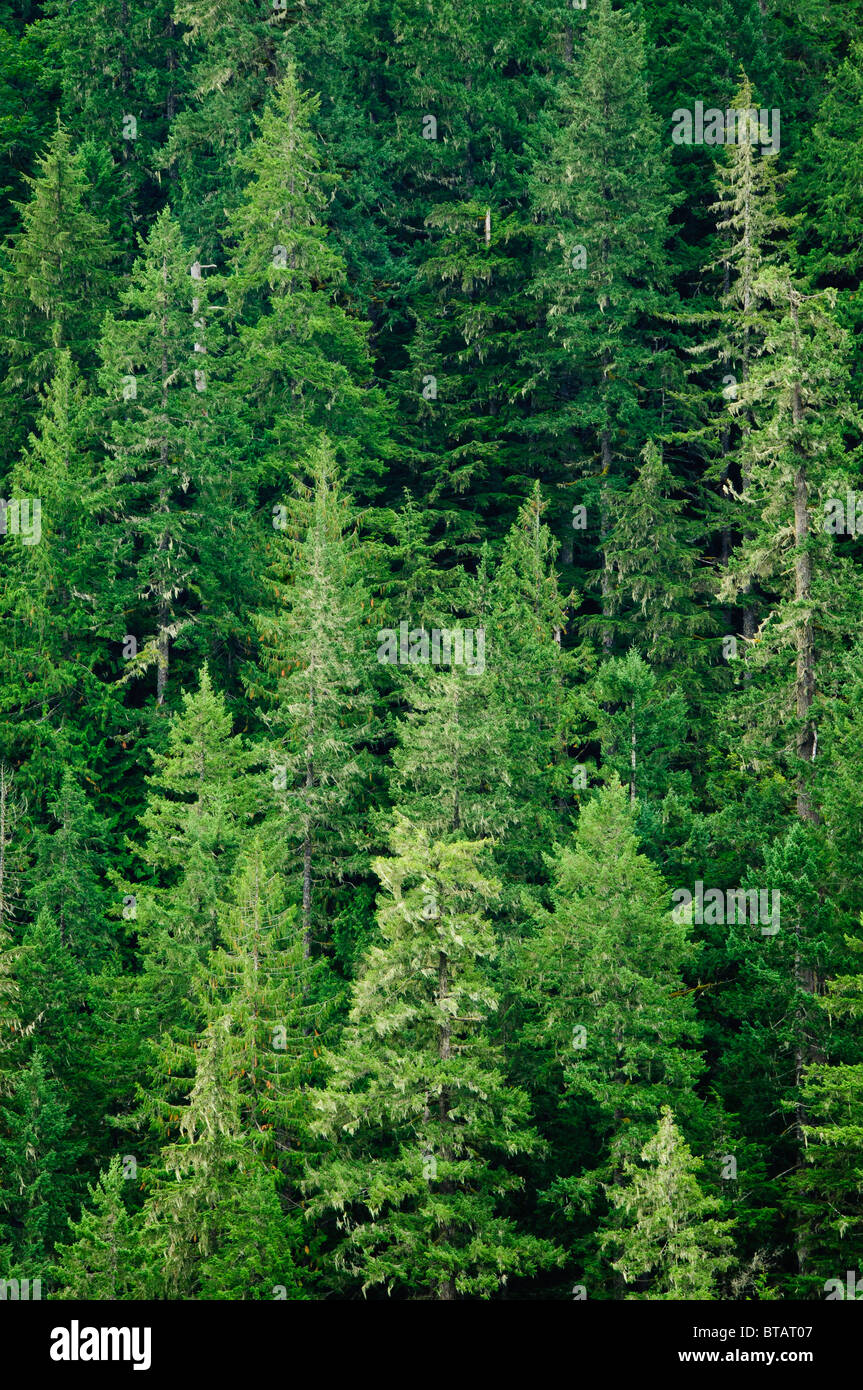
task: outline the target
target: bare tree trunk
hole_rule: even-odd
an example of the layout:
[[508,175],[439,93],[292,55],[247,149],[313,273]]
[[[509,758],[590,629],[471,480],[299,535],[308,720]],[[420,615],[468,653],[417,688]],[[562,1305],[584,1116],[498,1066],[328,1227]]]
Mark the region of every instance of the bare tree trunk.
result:
[[[159,626],[157,642],[157,702],[159,706],[163,705],[168,682],[170,657],[170,637],[168,631],[168,613],[166,603],[161,602],[159,613]],[[160,548],[165,548],[161,541]]]

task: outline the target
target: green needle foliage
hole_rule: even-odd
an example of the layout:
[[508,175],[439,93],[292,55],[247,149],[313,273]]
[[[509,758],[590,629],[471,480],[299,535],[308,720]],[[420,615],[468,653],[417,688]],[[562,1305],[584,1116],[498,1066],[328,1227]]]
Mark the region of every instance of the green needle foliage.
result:
[[37,172],[25,180],[31,196],[19,205],[20,227],[7,241],[0,274],[0,302],[4,311],[0,343],[7,363],[3,394],[4,404],[12,414],[12,433],[6,444],[21,448],[37,402],[36,391],[55,374],[64,350],[72,352],[75,361],[92,363],[101,316],[116,291],[108,270],[114,256],[107,224],[88,207],[89,188],[80,156],[74,151],[71,136],[60,124],[37,163]]
[[674,1122],[671,1108],[665,1105],[657,1131],[640,1152],[641,1165],[628,1159],[624,1168],[626,1182],[609,1191],[618,1226],[611,1225],[603,1237],[604,1246],[621,1248],[612,1266],[622,1274],[626,1284],[648,1283],[647,1292],[630,1294],[634,1298],[709,1301],[716,1297],[716,1279],[732,1264],[732,1221],[719,1220],[720,1203],[701,1189],[698,1179],[701,1162],[695,1159]]
[[344,1043],[327,1059],[331,1072],[325,1088],[313,1097],[317,1130],[331,1146],[323,1164],[312,1174],[310,1215],[336,1210],[344,1235],[335,1262],[366,1290],[377,1285],[413,1298],[453,1299],[458,1295],[489,1297],[509,1278],[539,1269],[556,1259],[553,1247],[522,1230],[500,1210],[504,1197],[521,1184],[505,1167],[507,1157],[534,1152],[541,1141],[529,1125],[527,1095],[505,1083],[500,1052],[488,1037],[487,1025],[498,1004],[488,967],[496,949],[486,913],[500,886],[482,867],[483,841],[433,841],[398,814],[392,837],[392,857],[374,863],[382,884],[378,918],[382,941],[372,947],[356,985]]
[[820,1300],[863,1266],[859,923],[863,919],[861,327],[863,0],[390,0],[0,0],[0,1125],[0,1281],[42,1279],[45,1297],[101,1301]]

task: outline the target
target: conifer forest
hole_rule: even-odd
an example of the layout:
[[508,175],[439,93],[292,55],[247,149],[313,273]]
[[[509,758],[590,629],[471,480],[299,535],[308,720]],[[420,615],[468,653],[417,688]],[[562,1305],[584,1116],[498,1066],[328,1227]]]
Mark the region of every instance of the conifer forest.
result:
[[0,1294],[9,1299],[165,1301],[824,1301],[863,1295],[863,0],[0,0]]

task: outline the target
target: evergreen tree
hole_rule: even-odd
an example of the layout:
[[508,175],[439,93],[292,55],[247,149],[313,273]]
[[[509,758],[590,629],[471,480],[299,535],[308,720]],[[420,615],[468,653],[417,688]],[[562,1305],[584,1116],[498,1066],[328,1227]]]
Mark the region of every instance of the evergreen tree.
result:
[[155,770],[148,780],[148,801],[139,821],[145,837],[138,854],[155,881],[139,885],[135,898],[135,921],[150,969],[157,972],[168,995],[158,1002],[158,1020],[165,1026],[175,1014],[168,1000],[188,1002],[195,995],[199,971],[217,940],[217,905],[243,842],[243,832],[257,804],[255,780],[250,773],[257,759],[232,732],[230,714],[204,666],[197,691],[184,693],[181,707],[170,726],[166,753],[154,755]]
[[23,847],[20,841],[20,828],[27,811],[26,801],[18,795],[13,771],[6,763],[0,762],[0,929],[8,935],[18,914],[20,902],[22,869],[24,858]]
[[[793,730],[796,758],[789,771],[796,784],[796,810],[800,818],[812,820],[817,813],[812,800],[811,769],[817,737],[812,708],[818,681],[816,614],[840,611],[847,622],[849,598],[829,572],[829,539],[818,515],[821,502],[844,469],[845,439],[855,420],[847,385],[847,342],[832,313],[835,297],[828,292],[807,294],[774,242],[788,226],[777,206],[776,181],[769,158],[757,158],[751,138],[732,145],[719,183],[721,223],[734,241],[726,253],[734,276],[725,300],[729,340],[727,354],[741,374],[728,405],[729,415],[742,421],[736,457],[740,482],[725,485],[734,500],[742,541],[729,562],[721,593],[727,598],[750,593],[756,582],[773,606],[757,629],[751,602],[743,614],[743,635],[752,648],[756,667],[784,661],[791,648],[794,672],[759,684],[757,698],[761,728],[766,705],[772,725]],[[753,101],[751,85],[745,80],[733,106],[745,110]],[[833,623],[818,624],[829,633]]]
[[[520,884],[544,881],[543,851],[560,827],[562,798],[569,794],[569,762],[564,756],[566,689],[570,665],[560,646],[566,615],[553,565],[554,541],[542,521],[544,507],[537,485],[505,539],[499,565],[493,569],[485,552],[476,579],[463,579],[456,611],[447,615],[443,607],[420,628],[408,621],[407,659],[416,664],[413,679],[401,692],[409,710],[397,724],[398,743],[393,754],[393,798],[403,811],[436,838],[490,836],[496,841],[495,854],[510,891],[507,915],[512,918]],[[434,667],[434,629],[461,633],[464,659],[451,656],[447,667],[443,637],[438,638],[441,666]]]
[[2,398],[12,418],[6,444],[10,449],[23,443],[37,404],[37,389],[54,375],[64,350],[69,350],[77,361],[92,361],[98,324],[113,291],[109,268],[114,255],[106,225],[88,208],[88,188],[78,155],[73,150],[69,134],[60,124],[37,164],[37,174],[25,178],[31,197],[18,205],[20,228],[8,241],[0,274],[0,304],[4,316],[0,342],[8,363]]
[[640,1153],[643,1167],[629,1159],[623,1167],[627,1183],[609,1188],[616,1223],[603,1233],[603,1246],[621,1249],[613,1265],[630,1285],[649,1279],[648,1292],[630,1295],[635,1298],[710,1301],[716,1297],[715,1282],[732,1264],[730,1231],[734,1223],[717,1219],[721,1212],[719,1201],[702,1190],[697,1176],[702,1164],[694,1158],[674,1121],[670,1107],[664,1105],[659,1126]]
[[[83,1109],[100,1111],[98,1087],[93,1088],[92,1051],[96,1031],[88,1009],[88,979],[84,969],[66,943],[59,923],[49,908],[43,908],[36,917],[25,925],[21,933],[21,950],[16,973],[22,1020],[28,1025],[42,1054],[44,1071],[63,1082],[64,1100],[78,1120]],[[19,1051],[19,1055],[28,1056],[28,1048]]]
[[548,509],[537,482],[505,539],[489,595],[490,648],[488,657],[496,687],[497,717],[507,740],[500,776],[507,783],[514,808],[514,820],[496,854],[506,878],[542,880],[546,878],[542,855],[567,824],[561,810],[570,793],[570,766],[564,750],[572,728],[571,689],[575,674],[573,657],[562,648],[569,606],[562,596],[555,567],[557,546],[544,518]]
[[370,675],[373,659],[372,609],[359,571],[357,545],[350,500],[342,493],[329,442],[324,438],[308,461],[310,483],[297,483],[286,517],[286,533],[271,571],[272,609],[254,617],[261,641],[263,673],[249,673],[249,693],[266,701],[265,713],[278,814],[274,824],[283,871],[301,884],[301,918],[307,953],[328,937],[323,924],[338,914],[338,883],[361,876],[368,862],[364,787],[371,775],[367,749],[374,733]]
[[556,1076],[564,1101],[592,1131],[591,1153],[583,1172],[558,1176],[551,1195],[574,1213],[597,1203],[601,1185],[620,1181],[626,1159],[638,1156],[661,1106],[673,1104],[691,1121],[699,1122],[699,1103],[691,1092],[704,1065],[694,1047],[699,1031],[681,973],[694,958],[688,930],[679,913],[670,912],[662,875],[638,848],[632,807],[616,778],[581,811],[575,844],[558,849],[554,857],[553,910],[542,915],[539,935],[525,943],[522,966],[525,997],[533,1012],[522,1033],[525,1063],[538,1082]]
[[[863,1138],[863,1065],[855,1060],[810,1064],[802,1080],[802,1098],[808,1122],[802,1126],[805,1142],[804,1163],[794,1176],[789,1202],[801,1227],[810,1271],[800,1284],[800,1292],[822,1297],[826,1276],[844,1279],[845,1269],[858,1269],[863,1255],[861,1193]],[[817,1001],[833,1018],[846,1018],[856,1024],[863,1006],[863,981],[859,974],[839,976],[829,982],[828,993]],[[859,939],[849,943],[858,956],[862,947]],[[846,1057],[857,1056],[846,1041]]]
[[557,1253],[548,1243],[521,1231],[499,1208],[503,1197],[519,1188],[521,1180],[505,1166],[509,1158],[537,1151],[538,1138],[529,1127],[527,1095],[507,1083],[500,1054],[486,1034],[486,1023],[498,1004],[487,970],[495,948],[485,912],[500,890],[482,866],[483,841],[436,841],[398,815],[392,837],[393,856],[374,863],[383,886],[379,908],[380,943],[371,947],[355,987],[349,1025],[339,1050],[327,1054],[330,1075],[326,1088],[313,1096],[318,1129],[329,1147],[310,1177],[312,1220],[334,1209],[343,1235],[335,1262],[366,1289],[379,1285],[407,1297],[453,1299],[463,1294],[489,1298],[509,1278],[553,1263]]
[[97,184],[97,204],[111,223],[114,238],[132,264],[137,233],[160,199],[153,167],[188,84],[186,52],[168,0],[145,5],[129,0],[119,5],[106,4],[104,0],[49,0],[42,26],[46,55],[59,76],[63,113],[73,126],[85,152],[92,152],[110,170],[102,198]]
[[161,1152],[167,1178],[156,1177],[147,1205],[147,1239],[169,1296],[268,1299],[281,1287],[297,1298],[300,1283],[295,1261],[300,1237],[296,1187],[291,1210],[285,1211],[278,1195],[280,1167],[296,1182],[298,1171],[290,1152],[309,1135],[305,1091],[316,1070],[318,1024],[327,1015],[316,969],[305,962],[299,932],[286,953],[279,949],[286,923],[280,887],[269,875],[258,844],[238,871],[237,902],[226,931],[227,946],[213,954],[206,1026],[194,1046],[194,1079],[187,1103],[173,1119],[179,1124],[179,1137]]
[[822,735],[816,767],[817,781],[817,802],[822,819],[824,847],[829,863],[829,876],[836,905],[842,904],[844,923],[847,931],[852,932],[863,909],[863,866],[860,861],[862,845],[857,830],[863,816],[863,796],[857,770],[863,759],[863,731],[856,713],[863,698],[863,668],[860,640],[852,643],[832,661],[830,698],[823,701]]
[[91,1207],[82,1209],[80,1219],[69,1223],[70,1239],[59,1248],[55,1278],[59,1291],[54,1294],[55,1298],[114,1301],[140,1298],[141,1282],[140,1234],[135,1219],[128,1211],[124,1195],[127,1180],[122,1157],[116,1155],[96,1183],[87,1186]]
[[0,188],[3,192],[1,223],[3,237],[14,230],[17,222],[14,204],[8,195],[20,195],[24,188],[22,175],[32,169],[38,150],[44,147],[55,121],[53,83],[45,81],[44,45],[37,20],[39,7],[30,0],[20,3],[4,0],[0,12],[0,103],[5,115],[0,142]]
[[[699,349],[716,355],[711,365],[723,373],[720,437],[720,461],[714,469],[723,485],[723,493],[733,499],[730,507],[719,498],[718,511],[723,525],[721,551],[723,563],[727,565],[733,528],[740,527],[733,504],[735,477],[739,493],[744,496],[751,479],[745,455],[747,440],[753,425],[752,411],[745,406],[737,381],[745,394],[752,367],[763,350],[767,331],[764,308],[756,289],[762,271],[777,260],[781,239],[789,231],[789,221],[779,206],[779,194],[783,181],[777,171],[775,153],[760,154],[754,141],[748,113],[755,108],[756,94],[748,77],[744,74],[730,107],[736,122],[743,121],[742,131],[735,123],[736,139],[727,146],[714,174],[718,199],[710,209],[717,217],[719,259],[714,269],[722,271],[718,338]],[[742,634],[748,641],[754,637],[758,613],[748,588],[742,615]],[[712,400],[718,401],[718,391],[711,392]]]
[[430,10],[419,0],[399,0],[388,25],[395,41],[387,75],[388,107],[382,153],[395,191],[385,205],[397,262],[388,297],[396,322],[392,352],[399,446],[394,482],[415,488],[436,517],[435,535],[456,558],[475,560],[486,538],[496,543],[539,468],[520,435],[518,419],[525,377],[518,350],[533,316],[526,290],[531,241],[525,186],[529,157],[524,144],[544,87],[534,68],[548,65],[543,44],[545,17],[521,0],[505,7],[481,0],[468,12],[447,0]]
[[665,398],[676,378],[667,325],[675,311],[667,246],[673,201],[661,149],[658,123],[649,106],[646,86],[643,29],[627,12],[612,10],[611,0],[601,0],[590,11],[576,85],[561,94],[560,126],[540,154],[532,183],[534,212],[542,227],[543,249],[531,287],[540,309],[536,338],[530,349],[529,384],[534,396],[528,427],[547,457],[546,481],[570,484],[586,474],[580,492],[601,566],[602,617],[611,617],[608,542],[612,512],[612,494],[626,484],[645,442],[662,437]]
[[[15,970],[19,953],[13,945],[13,927],[19,908],[20,889],[21,847],[16,832],[19,821],[26,808],[15,793],[13,776],[8,766],[0,760],[0,1058],[16,1041],[15,1035],[21,1030],[18,1008],[19,993]],[[0,1096],[6,1093],[13,1081],[4,1066],[0,1066]]]
[[313,121],[331,166],[339,170],[339,179],[327,217],[346,260],[349,284],[363,316],[373,321],[375,333],[386,336],[385,357],[404,310],[402,295],[395,291],[402,277],[398,229],[385,210],[402,183],[386,156],[382,135],[393,119],[393,105],[384,54],[392,61],[395,55],[389,14],[368,0],[319,0],[314,9],[297,10],[291,15],[290,44],[302,85],[320,94],[320,105]]
[[26,895],[34,916],[47,909],[56,920],[62,940],[74,958],[87,973],[94,973],[107,966],[116,965],[116,943],[106,921],[107,904],[104,886],[105,831],[71,770],[67,768],[63,772],[57,794],[49,801],[47,809],[54,822],[53,832],[36,831],[33,849],[33,882]]
[[717,1026],[724,1042],[714,1070],[718,1088],[728,1109],[739,1116],[746,1133],[768,1145],[779,1171],[786,1175],[785,1186],[765,1190],[764,1206],[773,1206],[773,1242],[786,1238],[793,1243],[799,1274],[810,1274],[810,1254],[804,1227],[788,1195],[790,1177],[805,1163],[807,1110],[800,1086],[805,1072],[815,1059],[841,1049],[844,1041],[838,1029],[832,1040],[827,1018],[817,1001],[825,979],[845,966],[847,959],[830,896],[818,828],[794,820],[785,833],[763,848],[763,863],[750,865],[738,881],[745,890],[759,890],[759,926],[750,915],[746,921],[710,917],[705,906],[705,974],[727,979],[717,994],[707,1022],[708,1037],[715,1037]]
[[285,886],[270,873],[259,841],[255,841],[239,866],[223,912],[225,945],[212,954],[205,1027],[194,1046],[195,1080],[187,1104],[179,1114],[180,1138],[162,1152],[168,1181],[156,1180],[149,1206],[150,1243],[166,1251],[166,1272],[178,1287],[188,1278],[200,1280],[201,1296],[220,1298],[299,1297],[303,1282],[298,1268],[301,1237],[299,1180],[311,1145],[309,1093],[322,1074],[321,1049],[332,1024],[333,991],[324,961],[308,962],[293,907],[286,908]]
[[219,909],[244,842],[244,833],[261,798],[252,769],[258,760],[231,731],[231,720],[223,699],[213,688],[207,667],[202,668],[199,691],[186,693],[169,730],[167,752],[157,755],[140,824],[145,836],[138,852],[145,878],[115,885],[122,894],[126,919],[135,923],[141,962],[140,976],[118,982],[112,1007],[123,1021],[116,1049],[121,1055],[119,1085],[127,1092],[143,1046],[147,1072],[135,1118],[138,1125],[150,1124],[161,1137],[191,1083],[192,1041],[203,1022],[209,953],[220,942]]
[[682,663],[691,669],[702,661],[694,640],[711,627],[710,616],[698,602],[699,592],[708,588],[704,578],[699,580],[696,543],[701,529],[698,522],[685,516],[685,503],[674,496],[675,482],[660,447],[651,440],[642,451],[642,465],[630,487],[615,498],[610,518],[611,529],[607,549],[611,591],[610,604],[616,616],[611,630],[628,642],[632,642],[651,665],[670,673]]
[[[110,619],[124,648],[130,660],[125,679],[156,666],[156,700],[160,706],[166,698],[172,645],[194,619],[199,578],[200,494],[214,463],[208,419],[203,327],[206,310],[203,282],[192,277],[198,263],[184,247],[177,224],[168,210],[159,215],[134,267],[129,286],[120,296],[124,317],[107,319],[102,342],[102,384],[112,400],[111,449],[115,461],[114,511],[119,533],[116,560],[121,588],[114,598]],[[138,629],[119,628],[122,620]]]
[[[230,1259],[221,1263],[228,1276],[228,1296],[254,1298],[271,1297],[270,1288],[256,1287],[254,1281],[262,1271],[268,1284],[283,1282],[284,1270],[292,1268],[271,1176],[244,1134],[238,1095],[227,1063],[225,1034],[231,1020],[224,1019],[208,1028],[200,1046],[188,1105],[182,1108],[180,1139],[163,1152],[169,1179],[158,1182],[149,1199],[145,1220],[145,1242],[151,1250],[151,1275],[167,1297],[182,1298],[193,1296],[201,1289],[201,1266],[217,1256],[224,1240],[233,1238]],[[238,1234],[243,1232],[241,1264]]]
[[282,75],[287,9],[276,0],[252,8],[241,0],[229,0],[215,7],[207,0],[180,0],[169,13],[170,29],[182,32],[183,48],[189,55],[181,87],[191,95],[181,104],[173,83],[167,94],[168,139],[159,160],[174,184],[177,215],[186,236],[200,247],[207,262],[220,253],[219,236],[224,226],[225,211],[236,207],[244,175],[238,156],[247,146],[254,129],[254,120]]
[[857,227],[856,193],[863,156],[859,119],[863,105],[863,45],[855,41],[843,62],[828,77],[819,112],[800,157],[799,176],[788,192],[803,210],[798,233],[803,263],[813,283],[820,287],[833,286],[839,291],[835,308],[840,322],[850,333],[856,369],[859,365],[859,288],[863,269]]
[[7,536],[0,553],[0,617],[5,635],[0,662],[0,697],[14,756],[28,763],[23,777],[40,789],[53,780],[58,757],[67,757],[70,742],[77,746],[81,759],[93,765],[102,761],[80,711],[86,700],[88,717],[108,710],[105,688],[94,669],[107,657],[108,644],[96,631],[101,604],[97,595],[103,573],[97,515],[101,499],[86,423],[86,397],[67,348],[59,356],[56,373],[43,392],[37,426],[8,480],[9,497],[18,501],[20,533]]
[[592,735],[599,740],[602,766],[597,775],[605,782],[618,779],[626,785],[631,806],[637,807],[637,827],[651,854],[669,855],[688,835],[692,797],[691,778],[687,739],[691,727],[686,702],[675,683],[666,687],[634,648],[623,657],[613,657],[601,665],[582,697],[581,707],[590,721]]
[[[392,781],[394,800],[414,823],[423,825],[436,840],[459,839],[502,835],[515,818],[509,779],[504,770],[506,757],[506,718],[490,678],[486,679],[478,663],[474,668],[454,663],[448,668],[419,667],[405,694],[409,708],[397,729],[398,744],[393,754],[394,771]],[[414,650],[420,650],[424,639],[430,650],[434,630],[412,629]]]
[[248,404],[250,427],[258,437],[262,430],[270,444],[262,481],[282,480],[286,461],[296,476],[324,430],[330,438],[337,457],[352,478],[357,469],[367,470],[381,447],[381,402],[370,387],[371,363],[367,345],[367,326],[357,317],[345,295],[345,262],[327,230],[325,214],[335,180],[323,166],[311,124],[319,100],[301,90],[292,64],[258,119],[256,137],[238,160],[249,179],[240,204],[229,218],[230,272],[224,279],[228,316],[237,331],[232,360],[232,384],[239,398]]
[[45,816],[46,826],[35,831],[31,851],[31,880],[23,893],[27,911],[33,918],[22,928],[22,950],[16,977],[21,1007],[53,1077],[60,1081],[78,1133],[86,1135],[89,1153],[95,1157],[106,1152],[105,1116],[112,1099],[105,1063],[115,1042],[113,1032],[97,1005],[105,981],[119,971],[120,957],[116,928],[109,920],[109,900],[104,883],[107,826],[96,814],[73,773],[67,767],[56,792],[49,798]]
[[59,1086],[48,1073],[41,1053],[37,1049],[28,1063],[19,1069],[12,1094],[0,1103],[0,1210],[12,1259],[20,1278],[50,1278],[50,1259],[56,1242],[61,1238],[80,1183],[73,1176],[82,1156],[82,1146],[72,1131],[70,1117]]

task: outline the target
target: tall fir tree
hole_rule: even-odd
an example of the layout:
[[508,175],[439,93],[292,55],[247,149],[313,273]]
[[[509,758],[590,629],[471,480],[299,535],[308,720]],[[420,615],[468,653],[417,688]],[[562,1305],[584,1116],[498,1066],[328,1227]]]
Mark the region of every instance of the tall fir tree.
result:
[[94,1184],[88,1186],[89,1209],[85,1206],[78,1220],[70,1220],[67,1240],[57,1249],[56,1286],[55,1298],[108,1301],[131,1300],[140,1297],[142,1269],[139,1222],[128,1210],[125,1194],[129,1177],[122,1157],[116,1154]]
[[50,1075],[38,1048],[18,1071],[12,1095],[0,1101],[0,1209],[13,1277],[49,1282],[54,1248],[65,1232],[67,1218],[75,1204],[81,1185],[76,1176],[84,1148],[76,1134],[59,1084]]
[[53,377],[65,349],[79,362],[91,363],[100,318],[119,288],[109,272],[115,254],[106,224],[89,208],[89,189],[78,154],[73,149],[70,135],[60,124],[37,163],[37,173],[26,178],[30,198],[18,205],[20,229],[9,238],[3,258],[0,293],[4,324],[0,343],[7,363],[2,397],[11,422],[5,445],[10,451],[23,444],[38,405],[38,388]]
[[176,1110],[168,1129],[178,1136],[161,1151],[163,1174],[152,1174],[146,1215],[147,1247],[158,1256],[163,1284],[171,1296],[254,1299],[278,1298],[278,1286],[299,1297],[302,1232],[298,1183],[310,1144],[309,1088],[321,1074],[320,1052],[332,1018],[332,988],[325,979],[326,963],[306,960],[295,907],[288,905],[284,885],[270,870],[258,839],[241,860],[220,912],[225,944],[211,954],[204,1024],[192,1048],[193,1081],[186,1104]]
[[73,125],[86,157],[103,165],[107,178],[95,190],[100,212],[109,220],[115,242],[123,249],[128,269],[134,257],[137,235],[162,201],[153,166],[188,88],[188,46],[183,44],[170,0],[161,0],[154,6],[126,0],[114,7],[103,0],[49,0],[41,27],[46,56],[54,65],[59,79],[64,117]]
[[326,225],[326,210],[336,179],[323,165],[312,123],[319,99],[301,90],[293,63],[256,121],[255,137],[238,160],[248,180],[238,207],[230,215],[227,232],[231,266],[222,283],[227,299],[227,316],[237,331],[231,364],[233,388],[249,409],[248,426],[258,438],[262,430],[270,446],[262,460],[259,441],[256,446],[263,484],[282,483],[286,463],[296,477],[322,430],[326,432],[348,477],[376,472],[384,445],[381,396],[373,386],[366,325],[350,303],[344,260]]
[[[113,480],[112,509],[119,534],[114,563],[117,589],[107,615],[128,664],[124,679],[155,667],[155,699],[161,707],[167,695],[172,646],[193,621],[198,607],[201,525],[200,500],[205,481],[215,466],[209,419],[204,339],[205,285],[194,273],[199,264],[185,248],[176,222],[168,210],[160,214],[142,247],[121,302],[123,317],[108,318],[102,340],[102,384],[108,396]],[[125,623],[140,629],[131,633]]]
[[60,354],[55,374],[42,393],[36,428],[8,478],[9,495],[19,508],[17,536],[8,528],[0,556],[0,612],[4,633],[0,686],[8,743],[13,744],[31,791],[39,794],[53,781],[58,758],[66,757],[71,744],[96,773],[105,760],[92,733],[92,723],[100,718],[111,725],[110,698],[97,670],[108,657],[108,643],[98,629],[102,606],[98,594],[103,568],[98,518],[104,502],[87,419],[88,400],[68,349]]
[[603,1235],[603,1245],[620,1251],[613,1263],[628,1285],[650,1284],[645,1292],[628,1295],[633,1298],[697,1301],[713,1301],[716,1297],[716,1281],[732,1263],[731,1221],[718,1219],[722,1213],[719,1200],[703,1191],[698,1181],[701,1164],[692,1154],[674,1121],[670,1107],[664,1105],[658,1128],[639,1154],[644,1167],[628,1158],[624,1167],[625,1183],[609,1189],[615,1221]]
[[172,31],[180,34],[186,57],[181,75],[184,101],[179,101],[177,89],[169,88],[167,140],[158,160],[172,182],[176,212],[185,236],[201,248],[203,259],[209,262],[222,253],[220,235],[224,229],[225,213],[237,205],[244,175],[238,158],[253,134],[255,118],[283,75],[288,8],[277,1],[251,8],[241,0],[214,6],[207,0],[179,0],[168,13]]
[[270,570],[272,607],[254,617],[260,637],[262,669],[248,673],[249,693],[263,701],[277,811],[273,826],[283,870],[300,888],[302,928],[308,954],[333,938],[329,926],[346,903],[338,884],[355,882],[368,871],[367,804],[371,766],[368,750],[375,732],[371,677],[374,654],[371,601],[361,577],[355,522],[350,500],[342,491],[330,442],[324,437],[308,460],[309,482],[298,482],[285,513],[285,535],[276,540],[277,557]]
[[668,397],[677,377],[669,332],[675,309],[668,245],[674,201],[669,190],[668,160],[663,160],[658,121],[650,109],[646,84],[643,27],[625,11],[612,9],[611,0],[601,0],[590,12],[578,74],[562,91],[558,130],[551,130],[532,177],[533,209],[541,229],[542,247],[531,286],[539,311],[534,341],[528,346],[528,382],[533,398],[526,426],[547,458],[543,479],[570,494],[578,481],[578,502],[586,507],[593,552],[600,566],[601,616],[611,617],[608,543],[612,494],[628,484],[640,452],[649,438],[657,441],[668,426]]
[[[847,1036],[842,1047],[845,1060],[810,1064],[801,1080],[802,1097],[806,1110],[804,1163],[793,1176],[789,1201],[801,1226],[809,1265],[796,1290],[803,1296],[821,1297],[826,1292],[828,1279],[838,1279],[845,1297],[845,1270],[859,1268],[863,1254],[863,1211],[861,1205],[863,1138],[863,1069]],[[847,1019],[855,1026],[863,1008],[863,979],[859,973],[836,976],[818,1002],[832,1019]],[[863,945],[858,937],[848,942],[858,959]]]
[[399,451],[392,482],[415,489],[436,518],[435,534],[456,558],[475,561],[488,537],[495,545],[539,470],[517,429],[523,376],[517,348],[532,318],[526,287],[531,237],[525,194],[528,159],[524,144],[543,85],[534,68],[548,64],[541,37],[545,16],[521,1],[504,8],[482,0],[467,14],[447,0],[430,12],[420,0],[401,0],[388,23],[395,41],[387,75],[388,111],[381,144],[395,194],[386,204],[391,240],[398,253],[390,295],[391,313],[398,314],[392,344]]
[[436,841],[397,814],[392,837],[392,857],[374,863],[383,887],[379,907],[380,942],[371,947],[354,989],[350,1020],[339,1049],[326,1054],[330,1073],[326,1088],[313,1094],[318,1130],[328,1146],[309,1178],[311,1219],[335,1210],[343,1236],[335,1255],[336,1264],[367,1289],[380,1285],[401,1296],[450,1300],[463,1295],[490,1297],[508,1279],[554,1262],[558,1254],[548,1243],[520,1230],[514,1220],[500,1210],[505,1194],[517,1191],[522,1181],[505,1166],[510,1158],[536,1151],[539,1139],[530,1127],[527,1095],[507,1082],[499,1049],[489,1040],[485,1026],[498,1005],[488,968],[495,948],[486,910],[500,889],[482,866],[483,841]]
[[618,642],[633,643],[648,662],[673,680],[679,666],[697,667],[707,655],[697,641],[717,626],[704,602],[711,586],[703,570],[699,576],[697,543],[704,530],[698,520],[686,514],[686,502],[675,494],[675,481],[660,445],[650,440],[642,452],[642,464],[627,491],[615,495],[609,519],[610,529],[607,550],[610,579],[610,605],[615,617],[610,626]]
[[[140,826],[143,836],[137,851],[139,880],[114,878],[119,907],[137,940],[141,973],[120,978],[104,1004],[121,1022],[116,1043],[118,1087],[127,1121],[150,1128],[156,1137],[163,1136],[190,1083],[192,1040],[203,1023],[210,953],[220,941],[219,910],[251,820],[261,804],[260,779],[253,770],[261,761],[231,730],[231,716],[204,666],[198,691],[187,692],[170,726],[166,753],[156,755]],[[128,1115],[134,1076],[143,1074],[139,1104],[130,1120]]]
[[[522,982],[529,1016],[522,1033],[523,1065],[538,1085],[558,1084],[562,1104],[590,1127],[591,1142],[577,1172],[558,1174],[548,1194],[574,1216],[584,1210],[595,1212],[592,1230],[603,1229],[603,1189],[620,1181],[626,1160],[638,1157],[662,1105],[674,1105],[691,1123],[703,1124],[699,1100],[691,1093],[704,1065],[696,1049],[700,1032],[683,975],[694,956],[689,930],[679,914],[672,913],[662,875],[638,848],[633,813],[624,787],[615,779],[582,809],[574,845],[560,847],[554,857],[553,910],[542,915],[539,933],[523,945]],[[604,1280],[594,1246],[584,1254],[598,1281]]]

